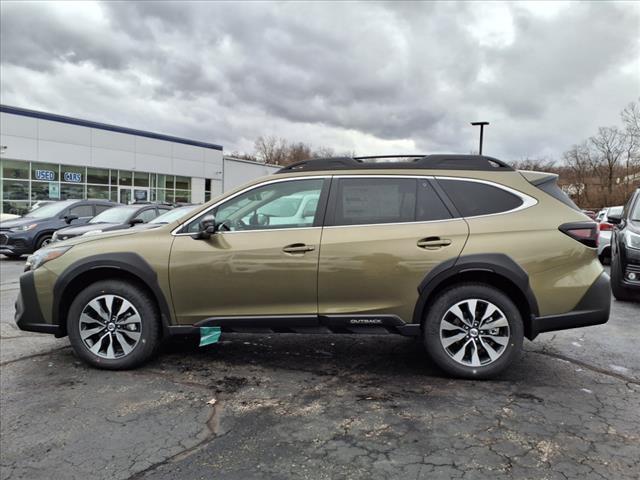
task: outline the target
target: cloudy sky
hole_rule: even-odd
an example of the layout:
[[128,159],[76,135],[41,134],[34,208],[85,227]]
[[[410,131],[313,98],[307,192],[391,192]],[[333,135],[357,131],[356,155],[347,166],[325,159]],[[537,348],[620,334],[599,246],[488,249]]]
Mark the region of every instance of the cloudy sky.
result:
[[640,8],[632,3],[595,2],[575,3],[468,3],[208,2],[103,2],[37,3],[1,1],[0,101],[4,104],[35,109],[223,144],[226,151],[251,151],[255,137],[267,134],[360,154],[467,152],[477,148],[477,133],[467,122],[489,120],[484,152],[509,160],[547,156],[557,158],[570,146],[588,137],[601,125],[616,125],[623,106],[640,96]]

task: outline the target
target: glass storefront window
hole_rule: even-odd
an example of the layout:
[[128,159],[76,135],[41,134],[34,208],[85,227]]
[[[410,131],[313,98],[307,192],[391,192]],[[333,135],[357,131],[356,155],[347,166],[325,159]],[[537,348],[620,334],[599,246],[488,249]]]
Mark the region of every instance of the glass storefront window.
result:
[[10,201],[4,200],[2,206],[3,204],[3,213],[7,213],[17,215],[22,215],[26,214],[29,210],[29,201]]
[[[120,192],[128,191],[129,200],[133,199],[134,192],[149,192],[146,198],[152,201],[171,203],[177,202],[186,203],[191,201],[191,178],[187,177],[101,168],[13,160],[0,158],[0,193],[1,207],[4,212],[28,210],[33,203],[40,200],[57,200],[91,198],[96,199],[109,199],[113,201],[121,201]],[[207,200],[211,197],[210,184],[205,187]]]
[[135,172],[134,175],[134,186],[147,187],[149,186],[149,174],[147,173],[139,172]]
[[61,165],[60,170],[60,181],[68,183],[81,184],[86,183],[86,167],[79,166]]
[[109,185],[109,169],[103,169],[91,168],[87,168],[86,182],[92,184],[100,184]]
[[91,185],[87,185],[87,198],[92,199],[110,199],[110,191],[108,186]]
[[59,165],[54,164],[42,163],[37,163],[33,162],[31,165],[31,179],[38,181],[48,181],[46,182],[56,181],[56,182],[60,180],[59,171]]
[[188,203],[190,200],[190,191],[188,190],[176,190],[175,193],[174,202],[179,203]]
[[3,178],[8,179],[29,179],[29,162],[23,162],[19,161],[5,160],[3,159],[1,164],[2,166],[1,172]]
[[3,180],[3,200],[29,200],[29,181]]
[[126,186],[132,186],[132,173],[133,172],[120,170],[119,173],[119,185]]
[[60,197],[62,200],[71,199],[84,199],[84,185],[80,185],[67,183],[61,183],[60,188]]
[[58,182],[39,182],[33,181],[31,185],[31,201],[44,200],[58,200],[60,197],[60,187]]
[[175,179],[175,187],[177,191],[178,189],[185,190],[189,190],[191,187],[190,182],[191,184],[191,179],[190,177],[186,177],[176,176]]

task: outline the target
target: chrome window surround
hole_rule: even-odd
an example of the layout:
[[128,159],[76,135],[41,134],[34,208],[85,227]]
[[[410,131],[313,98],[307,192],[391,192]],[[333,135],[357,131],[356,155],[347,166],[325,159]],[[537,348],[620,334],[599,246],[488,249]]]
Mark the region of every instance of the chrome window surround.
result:
[[290,177],[271,180],[252,185],[218,202],[206,209],[194,215],[174,229],[170,233],[175,236],[191,236],[191,233],[177,233],[197,217],[203,215],[222,204],[250,190],[274,183],[312,179],[341,178],[399,178],[422,179],[437,179],[463,181],[481,183],[501,189],[518,197],[522,200],[522,204],[514,209],[490,214],[436,220],[384,223],[369,224],[322,226],[300,227],[293,227],[277,229],[265,229],[245,230],[222,232],[226,234],[253,232],[264,232],[309,229],[326,228],[348,228],[390,225],[423,224],[453,221],[461,219],[473,219],[513,213],[529,208],[537,204],[538,200],[524,193],[501,184],[486,180],[463,177],[454,177],[439,175],[412,175],[368,174],[364,175],[358,174],[350,175],[333,175]]

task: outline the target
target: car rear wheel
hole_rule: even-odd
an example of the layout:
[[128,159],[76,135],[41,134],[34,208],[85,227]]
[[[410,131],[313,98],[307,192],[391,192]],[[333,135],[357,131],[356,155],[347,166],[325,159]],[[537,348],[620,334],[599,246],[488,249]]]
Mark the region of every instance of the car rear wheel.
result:
[[148,294],[134,283],[109,280],[92,284],[77,296],[70,307],[67,322],[67,329],[72,347],[77,355],[88,363],[99,368],[118,370],[134,368],[148,360],[155,352],[160,342],[160,328],[156,306]]
[[523,326],[520,312],[508,296],[496,288],[483,284],[473,284],[469,283],[455,286],[444,291],[437,297],[430,308],[425,320],[423,330],[424,342],[428,353],[435,363],[447,373],[461,378],[480,379],[492,378],[503,371],[518,359],[521,353],[523,340]]

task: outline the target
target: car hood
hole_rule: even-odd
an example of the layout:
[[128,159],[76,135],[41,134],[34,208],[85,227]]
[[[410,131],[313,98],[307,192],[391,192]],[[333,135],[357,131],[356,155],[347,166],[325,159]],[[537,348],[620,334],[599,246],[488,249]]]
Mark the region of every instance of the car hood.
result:
[[80,226],[66,227],[58,231],[58,236],[71,235],[78,236],[90,231],[95,231],[99,230],[106,231],[119,228],[123,228],[129,224],[103,223],[95,223],[93,224],[85,224]]
[[630,220],[628,223],[628,225],[629,229],[635,233],[639,233],[640,235],[640,221],[634,221]]
[[0,229],[7,229],[19,227],[26,225],[29,225],[35,223],[40,223],[50,220],[47,218],[43,219],[29,218],[21,217],[23,218],[8,220],[0,222]]
[[115,230],[96,235],[83,236],[81,235],[73,237],[67,240],[61,240],[56,242],[51,245],[53,246],[72,246],[81,244],[93,241],[99,241],[106,238],[114,237],[124,235],[129,235],[134,234],[141,231],[132,228],[123,229]]

